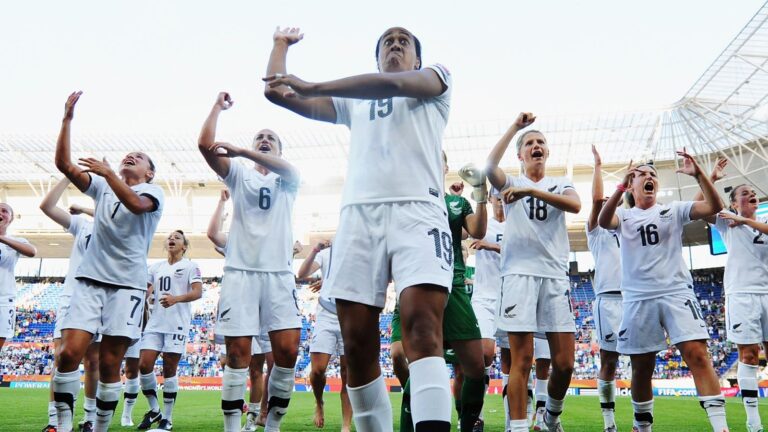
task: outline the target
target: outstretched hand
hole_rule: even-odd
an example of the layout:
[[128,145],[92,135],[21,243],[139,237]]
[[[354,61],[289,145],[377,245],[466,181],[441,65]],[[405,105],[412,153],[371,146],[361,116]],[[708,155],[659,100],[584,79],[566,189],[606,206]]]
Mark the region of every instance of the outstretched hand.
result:
[[710,177],[713,183],[722,179],[727,175],[724,171],[728,164],[728,160],[724,157],[718,157]]
[[240,156],[242,148],[227,142],[215,142],[210,148],[217,156],[222,157],[226,157],[230,158]]
[[597,166],[601,166],[602,162],[601,157],[594,144],[591,146],[591,150],[593,155],[594,160],[594,164],[597,168]]
[[294,44],[298,42],[303,39],[304,35],[298,27],[287,27],[282,29],[278,26],[275,31],[273,35],[273,42],[276,43],[280,42],[285,43],[289,46]]
[[521,112],[515,121],[515,125],[520,129],[526,128],[535,122],[536,118],[532,113],[528,112]]
[[229,93],[225,92],[220,92],[217,97],[215,104],[218,107],[222,110],[227,110],[232,107],[234,102],[231,97]]
[[72,120],[74,115],[74,109],[76,104],[83,92],[81,91],[75,91],[69,95],[65,105],[64,120]]
[[676,171],[678,173],[689,175],[689,176],[696,177],[701,174],[701,169],[700,167],[693,157],[693,156],[686,152],[685,148],[681,151],[676,151],[677,155],[683,157],[683,166]]
[[92,173],[104,177],[114,173],[106,159],[100,160],[93,158],[80,158],[78,164],[86,168],[82,171],[86,173]]
[[530,195],[530,190],[522,188],[509,187],[501,192],[501,196],[505,204],[509,204],[513,203],[526,196]]
[[747,222],[747,218],[737,214],[729,212],[723,211],[717,214],[723,219],[729,220],[729,227],[734,227],[745,224]]
[[281,86],[285,86],[289,88],[289,90],[283,93],[283,97],[290,98],[300,96],[309,97],[314,96],[314,84],[304,81],[292,74],[288,74],[276,73],[276,74],[268,76],[262,79],[267,83],[269,88],[275,88]]

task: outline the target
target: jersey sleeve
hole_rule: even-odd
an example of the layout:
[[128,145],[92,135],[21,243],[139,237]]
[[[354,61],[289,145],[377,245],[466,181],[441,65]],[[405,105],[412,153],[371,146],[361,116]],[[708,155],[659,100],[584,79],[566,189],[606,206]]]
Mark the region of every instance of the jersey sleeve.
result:
[[164,205],[164,194],[161,188],[155,184],[149,183],[142,183],[137,187],[136,191],[140,196],[144,196],[150,199],[154,202],[156,207],[154,211],[162,213]]
[[190,284],[198,282],[202,283],[202,281],[201,272],[199,267],[196,263],[192,262],[191,261],[189,272],[188,271],[189,275],[188,283]]
[[67,227],[67,232],[71,234],[72,236],[77,237],[78,234],[82,229],[85,224],[85,221],[83,217],[79,215],[73,215],[70,219],[70,223],[68,229]]
[[728,231],[729,225],[728,221],[718,215],[715,215],[715,224],[710,224],[720,233],[721,237],[725,238],[726,232]]
[[228,173],[223,179],[224,183],[229,189],[233,197],[239,185],[242,180],[243,172],[243,166],[239,162],[235,160],[230,160],[230,168]]
[[435,64],[427,67],[428,69],[433,70],[446,88],[446,90],[440,95],[434,98],[438,105],[442,116],[447,120],[450,109],[450,99],[452,91],[452,76],[449,70],[444,66],[440,64]]
[[150,285],[154,285],[155,283],[155,275],[157,267],[156,265],[152,265],[148,267],[147,272],[147,284]]
[[559,183],[559,188],[560,194],[564,194],[566,190],[574,190],[575,192],[575,187],[571,179],[570,179],[566,177],[562,177]]
[[681,225],[684,225],[691,222],[690,214],[692,207],[694,203],[691,201],[677,201],[673,203],[674,207],[676,218]]
[[90,178],[90,184],[84,193],[93,199],[98,202],[101,195],[104,189],[108,187],[105,179],[99,176],[89,174]]
[[622,207],[617,207],[617,208],[615,212],[616,219],[617,217],[618,224],[615,231],[620,233],[622,225],[622,222],[626,213],[626,209]]
[[351,129],[351,108],[352,100],[347,98],[332,97],[332,101],[336,112],[336,124],[341,124],[345,125]]

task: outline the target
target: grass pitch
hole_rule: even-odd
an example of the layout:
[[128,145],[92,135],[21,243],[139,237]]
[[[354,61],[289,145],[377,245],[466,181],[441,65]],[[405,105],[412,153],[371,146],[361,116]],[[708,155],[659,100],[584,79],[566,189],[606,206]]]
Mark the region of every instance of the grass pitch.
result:
[[[41,389],[15,389],[1,388],[0,393],[0,432],[39,431],[46,425],[48,391]],[[173,418],[174,431],[185,432],[207,432],[224,430],[220,407],[220,391],[188,391],[180,390]],[[706,432],[711,430],[704,410],[700,408],[696,398],[658,397],[655,401],[655,415],[654,431],[679,431]],[[567,432],[582,431],[602,431],[603,425],[598,398],[585,396],[567,397],[562,425]],[[313,423],[314,399],[311,393],[298,392],[293,395],[287,415],[281,427],[281,431],[317,431]],[[486,399],[484,414],[486,423],[485,432],[503,431],[503,409],[501,397],[497,395],[489,395]],[[341,421],[338,394],[330,393],[325,396],[326,418],[324,431],[340,431]],[[745,414],[740,398],[727,398],[728,423],[732,432],[745,431]],[[632,431],[632,410],[629,397],[618,397],[616,415],[619,431]],[[137,426],[147,408],[146,399],[140,394],[134,412],[134,422]],[[395,429],[399,427],[400,394],[392,394],[391,398],[395,415]],[[132,430],[136,429],[119,427],[122,404],[121,400],[110,431]],[[760,409],[764,422],[768,424],[768,401],[761,400]],[[83,397],[82,392],[78,400],[77,416],[78,420],[82,417],[82,403]]]

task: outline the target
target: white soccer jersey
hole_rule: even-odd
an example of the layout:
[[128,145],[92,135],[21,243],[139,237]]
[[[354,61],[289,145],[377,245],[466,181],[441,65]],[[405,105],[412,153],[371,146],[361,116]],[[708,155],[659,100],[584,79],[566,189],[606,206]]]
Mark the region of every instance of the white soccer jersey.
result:
[[621,259],[620,244],[618,233],[607,230],[597,225],[591,232],[586,223],[585,228],[587,237],[588,247],[592,254],[595,264],[595,273],[593,281],[593,288],[596,295],[612,292],[620,291],[621,287],[621,271],[620,273]]
[[[501,254],[494,251],[486,250],[478,250],[475,255],[475,261],[474,288],[472,296],[473,299],[497,299],[500,297],[502,285],[501,272]],[[487,223],[486,235],[483,240],[489,243],[501,245],[504,231],[504,223],[498,221],[494,218],[490,218]]]
[[233,159],[229,172],[224,180],[231,193],[233,205],[233,216],[227,243],[224,269],[267,272],[291,272],[293,255],[292,211],[298,188],[298,183],[287,183],[276,172],[263,175],[253,168],[247,168]]
[[619,223],[616,231],[620,234],[622,274],[621,289],[625,302],[651,299],[694,289],[692,279],[682,256],[682,234],[684,225],[690,222],[690,213],[693,202],[674,201],[668,205],[657,204],[645,211],[636,207],[631,209],[618,208],[616,213]]
[[[568,266],[569,244],[565,219],[565,212],[538,199],[529,196],[505,205],[506,224],[503,238],[501,271],[503,276],[515,274],[558,279],[567,279]],[[534,188],[556,194],[562,194],[567,190],[574,190],[571,180],[564,177],[546,177],[537,183],[524,176],[514,177],[508,176],[503,190],[509,187],[524,188]]]
[[91,175],[91,183],[85,193],[95,200],[95,210],[92,237],[81,263],[76,273],[78,279],[83,278],[113,287],[119,287],[146,290],[147,271],[146,264],[148,251],[164,207],[164,194],[159,186],[149,183],[141,183],[130,187],[137,195],[146,196],[156,202],[157,208],[153,211],[137,215],[133,213],[123,205],[103,178],[95,175]]
[[63,290],[61,296],[71,296],[75,285],[75,278],[76,272],[89,245],[92,237],[93,223],[84,216],[75,215],[70,218],[70,224],[67,230],[74,238],[74,243],[70,254],[68,271],[65,278]]
[[449,71],[441,65],[433,65],[428,68],[435,71],[447,89],[439,96],[426,99],[398,97],[375,100],[368,100],[333,97],[333,103],[337,114],[336,123],[345,125],[351,129],[350,150],[347,175],[344,187],[342,206],[357,204],[409,201],[431,201],[443,208],[443,166],[441,153],[443,134],[449,116],[452,81]]
[[160,299],[166,295],[178,296],[186,294],[191,291],[191,284],[198,282],[202,282],[200,270],[197,264],[187,259],[183,259],[171,265],[165,260],[153,264],[149,269],[149,281],[153,287],[154,308],[144,331],[146,333],[152,332],[174,334],[188,334],[191,320],[191,302],[177,303],[167,308],[163,307],[160,303]]
[[[7,305],[15,299],[16,293],[15,268],[17,262],[21,254],[4,243],[0,243],[0,305]],[[19,241],[26,244],[30,244],[26,239],[18,237],[8,236],[11,240]]]
[[[326,279],[329,273],[331,261],[331,247],[322,250],[318,253],[315,256],[314,262],[321,266],[320,267],[321,275],[322,279]],[[333,313],[336,313],[336,309],[335,300],[328,296],[328,289],[326,284],[323,284],[319,294],[318,304],[327,310]]]
[[[726,294],[741,293],[768,294],[768,235],[765,235],[746,225],[741,225],[734,227],[729,227],[729,221],[718,216],[715,225],[727,247],[728,256],[725,268],[724,283]],[[757,222],[768,223],[768,216],[757,216]]]

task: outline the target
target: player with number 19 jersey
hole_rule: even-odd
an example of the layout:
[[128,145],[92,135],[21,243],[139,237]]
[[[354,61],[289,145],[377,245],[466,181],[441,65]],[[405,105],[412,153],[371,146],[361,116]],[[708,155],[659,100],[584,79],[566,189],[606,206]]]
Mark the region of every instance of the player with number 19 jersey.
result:
[[167,308],[160,306],[160,300],[164,295],[179,296],[189,293],[192,283],[198,282],[202,283],[200,270],[197,264],[187,259],[183,259],[173,264],[169,264],[167,260],[163,260],[152,265],[149,269],[149,282],[153,287],[154,309],[145,329],[145,334],[152,333],[174,334],[186,336],[188,334],[192,315],[191,302],[179,302]]
[[337,123],[345,125],[351,129],[350,153],[339,224],[332,255],[333,265],[327,280],[329,296],[384,308],[388,281],[394,279],[397,295],[406,287],[422,284],[433,284],[451,290],[453,251],[443,193],[442,136],[449,116],[452,79],[447,69],[439,64],[427,67],[436,73],[445,89],[441,95],[429,98],[394,97],[378,100],[368,100],[332,97]]

